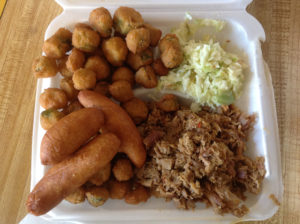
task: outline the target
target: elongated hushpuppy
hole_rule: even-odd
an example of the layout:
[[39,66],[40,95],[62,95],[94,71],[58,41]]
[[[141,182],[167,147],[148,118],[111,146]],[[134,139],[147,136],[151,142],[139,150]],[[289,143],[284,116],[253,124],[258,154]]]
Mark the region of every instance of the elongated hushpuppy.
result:
[[61,161],[71,154],[77,150],[99,131],[99,130],[104,123],[104,115],[102,111],[98,109],[94,108],[85,108],[74,112],[66,116],[61,119],[56,123],[47,131],[42,140],[40,150],[40,156],[42,164],[47,165],[51,165],[57,163]]
[[120,145],[120,141],[114,134],[106,133],[96,137],[78,151],[73,155],[59,163],[55,164],[45,175],[34,188],[28,197],[26,205],[29,212],[35,215],[41,215],[46,213],[62,201],[64,197],[65,197],[81,186],[103,167],[109,163],[118,151]]
[[108,98],[104,96],[92,91],[85,90],[79,92],[78,98],[80,102],[84,107],[91,108],[99,108],[104,112],[105,116],[106,123],[106,128],[111,132],[115,133],[121,141],[120,152],[124,152],[129,158],[133,164],[137,167],[142,167],[145,161],[146,157],[146,152],[144,147],[142,141],[141,137],[135,125],[132,120],[126,112],[118,105]]

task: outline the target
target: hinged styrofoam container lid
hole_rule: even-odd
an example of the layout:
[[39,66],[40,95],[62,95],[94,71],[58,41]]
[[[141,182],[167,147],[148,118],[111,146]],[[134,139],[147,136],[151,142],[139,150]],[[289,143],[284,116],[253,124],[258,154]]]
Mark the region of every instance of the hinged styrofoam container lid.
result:
[[165,7],[174,9],[175,8],[182,10],[184,8],[191,10],[195,9],[200,10],[198,9],[205,10],[223,10],[221,11],[228,10],[244,10],[253,0],[183,0],[172,0],[172,3],[170,5],[170,0],[126,0],[128,1],[120,0],[84,0],[86,1],[78,0],[56,0],[57,3],[61,5],[64,9],[71,8],[84,8],[95,7],[101,5],[105,5],[106,7],[118,5],[122,5],[135,6],[135,7],[140,6],[140,7],[145,6],[153,8],[165,8]]
[[[128,205],[123,201],[109,200],[105,205],[98,208],[93,208],[86,202],[76,206],[64,201],[42,217],[56,223],[58,222],[65,223],[76,220],[76,223],[107,223],[141,224],[170,222],[174,224],[185,223],[198,223],[213,224],[230,223],[249,220],[264,220],[274,215],[278,208],[268,196],[273,193],[281,202],[283,189],[281,172],[279,140],[275,102],[270,72],[264,62],[261,50],[261,41],[265,41],[265,33],[259,22],[245,10],[247,6],[252,0],[175,0],[171,2],[167,0],[85,0],[56,0],[64,9],[63,13],[52,21],[46,31],[45,40],[54,34],[60,26],[72,30],[77,22],[87,22],[89,14],[94,8],[101,7],[107,8],[111,14],[120,6],[127,6],[132,7],[139,11],[147,22],[162,30],[163,34],[167,33],[171,28],[176,26],[183,21],[186,12],[190,13],[195,18],[207,18],[224,20],[227,24],[223,30],[215,34],[217,41],[225,44],[228,51],[240,55],[249,67],[245,70],[246,78],[243,94],[236,103],[241,110],[249,114],[257,113],[257,121],[247,143],[249,156],[253,158],[260,156],[265,156],[265,166],[267,171],[264,181],[262,192],[258,195],[251,195],[245,203],[250,208],[250,212],[241,219],[229,214],[222,216],[214,214],[211,208],[206,208],[204,204],[199,204],[195,211],[187,211],[179,210],[171,203],[165,203],[163,199],[152,198],[146,203],[138,206]],[[60,75],[52,78],[38,80],[36,92],[36,99],[32,146],[32,158],[31,189],[42,178],[47,168],[41,165],[39,147],[45,131],[39,126],[40,115],[42,111],[38,98],[45,88],[59,87]],[[144,98],[145,94],[135,91],[137,97]]]

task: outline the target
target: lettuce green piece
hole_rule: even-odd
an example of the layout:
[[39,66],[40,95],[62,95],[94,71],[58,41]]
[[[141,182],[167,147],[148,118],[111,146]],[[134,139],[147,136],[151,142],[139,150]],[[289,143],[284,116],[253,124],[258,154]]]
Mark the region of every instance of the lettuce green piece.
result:
[[232,91],[227,91],[220,94],[221,95],[216,96],[216,101],[221,105],[228,105],[233,103],[235,99],[235,97],[233,95]]

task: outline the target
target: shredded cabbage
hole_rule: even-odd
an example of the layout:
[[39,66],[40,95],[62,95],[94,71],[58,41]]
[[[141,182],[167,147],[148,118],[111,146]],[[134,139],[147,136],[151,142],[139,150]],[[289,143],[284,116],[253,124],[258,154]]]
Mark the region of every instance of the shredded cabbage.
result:
[[186,13],[185,18],[186,18],[184,22],[180,24],[178,28],[174,28],[170,31],[175,34],[176,34],[179,39],[180,43],[184,46],[188,40],[192,39],[198,30],[202,27],[206,27],[210,26],[215,28],[217,31],[221,31],[224,27],[225,25],[225,21],[216,20],[210,19],[198,19],[200,18],[193,19],[191,15],[188,13]]
[[171,70],[170,71],[167,76],[160,77],[159,86],[160,89],[170,89],[179,91],[193,98],[195,102],[204,105],[212,106],[227,105],[231,104],[240,95],[244,79],[243,68],[245,67],[241,60],[234,54],[228,53],[222,48],[218,42],[215,42],[211,39],[207,41],[196,41],[191,38],[200,27],[207,26],[213,26],[218,30],[222,30],[226,22],[217,20],[205,19],[199,19],[191,20],[190,15],[187,15],[187,19],[176,29],[171,30],[178,36],[184,55],[184,60],[180,66]]

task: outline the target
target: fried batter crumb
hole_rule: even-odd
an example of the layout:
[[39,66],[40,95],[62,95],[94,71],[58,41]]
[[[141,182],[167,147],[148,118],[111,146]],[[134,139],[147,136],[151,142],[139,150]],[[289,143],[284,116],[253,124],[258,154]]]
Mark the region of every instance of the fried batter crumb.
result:
[[277,198],[274,194],[270,194],[269,197],[274,203],[276,205],[280,206],[281,204]]

